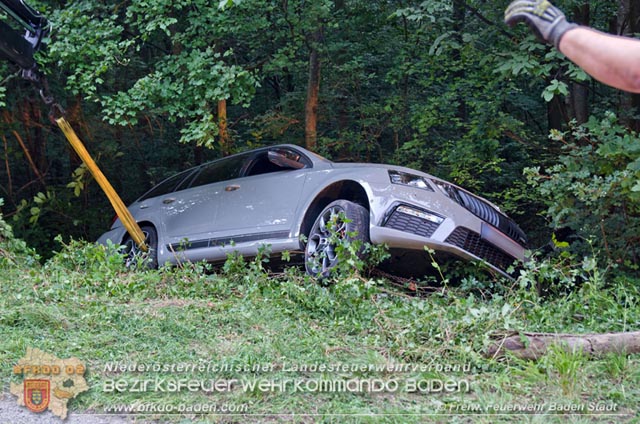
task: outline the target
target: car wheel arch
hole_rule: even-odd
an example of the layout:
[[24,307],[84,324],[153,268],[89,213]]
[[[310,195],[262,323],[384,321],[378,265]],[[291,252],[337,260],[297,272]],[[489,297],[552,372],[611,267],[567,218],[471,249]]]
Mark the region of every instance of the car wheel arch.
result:
[[369,197],[364,187],[358,182],[351,180],[342,180],[333,183],[322,189],[314,198],[306,209],[301,225],[300,230],[300,235],[308,236],[317,217],[322,211],[322,210],[332,202],[341,199],[348,200],[361,205],[369,211],[370,210],[369,201]]

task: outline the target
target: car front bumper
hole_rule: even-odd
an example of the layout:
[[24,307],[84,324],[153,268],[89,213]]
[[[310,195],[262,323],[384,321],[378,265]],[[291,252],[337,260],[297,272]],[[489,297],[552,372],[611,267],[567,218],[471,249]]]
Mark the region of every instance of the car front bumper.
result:
[[[507,270],[514,262],[525,260],[526,256],[525,248],[493,226],[475,217],[468,217],[461,223],[457,223],[453,218],[436,218],[440,215],[427,213],[421,216],[400,212],[396,204],[389,211],[385,219],[381,220],[380,225],[372,225],[370,229],[370,239],[373,244],[385,244],[392,249],[423,251],[427,248],[437,251],[449,253],[463,259],[485,262],[489,267],[503,275],[508,276]],[[402,211],[409,211],[405,207]]]

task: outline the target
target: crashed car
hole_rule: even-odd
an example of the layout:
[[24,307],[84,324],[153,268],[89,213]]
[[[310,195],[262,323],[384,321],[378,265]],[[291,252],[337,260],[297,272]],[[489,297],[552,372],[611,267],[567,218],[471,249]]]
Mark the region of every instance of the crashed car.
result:
[[[341,258],[336,252],[336,235],[387,246],[391,254],[389,261],[396,268],[419,269],[432,262],[425,258],[425,248],[467,260],[484,262],[492,270],[504,275],[514,262],[523,260],[525,256],[526,236],[516,223],[490,202],[440,178],[409,168],[377,164],[335,163],[296,145],[276,145],[230,156],[189,169],[168,178],[154,187],[128,207],[145,234],[152,266],[187,261],[222,262],[234,251],[246,257],[255,256],[263,245],[269,245],[272,255],[286,251],[303,253],[307,271],[316,275],[328,275]],[[137,248],[120,221],[116,220],[109,231],[99,237],[99,243],[124,245],[132,258],[137,252]]]

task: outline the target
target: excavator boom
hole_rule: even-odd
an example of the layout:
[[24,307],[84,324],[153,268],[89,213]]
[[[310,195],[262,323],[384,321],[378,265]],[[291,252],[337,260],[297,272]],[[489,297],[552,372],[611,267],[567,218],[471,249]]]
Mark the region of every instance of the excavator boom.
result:
[[[36,65],[34,55],[40,46],[43,38],[48,34],[50,26],[48,22],[40,13],[29,6],[22,0],[0,0],[0,11],[3,11],[9,20],[0,21],[0,57],[8,60],[16,64],[26,71],[30,71],[34,69]],[[19,32],[21,27],[24,32]]]

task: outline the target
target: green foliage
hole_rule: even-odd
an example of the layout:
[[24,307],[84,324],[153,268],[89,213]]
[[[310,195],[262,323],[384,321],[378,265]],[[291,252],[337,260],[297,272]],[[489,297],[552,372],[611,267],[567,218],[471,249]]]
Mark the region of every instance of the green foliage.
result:
[[[521,170],[526,167],[552,170],[561,148],[545,139],[551,126],[562,132],[576,114],[577,88],[590,91],[584,100],[591,111],[614,110],[626,124],[634,115],[623,95],[613,96],[555,49],[538,42],[524,24],[510,29],[503,24],[503,8],[475,0],[464,2],[436,1],[405,2],[323,1],[310,3],[300,0],[259,2],[254,0],[205,1],[129,0],[119,3],[78,0],[59,2],[36,0],[32,3],[54,23],[54,29],[38,59],[57,101],[64,105],[85,143],[122,197],[129,203],[168,174],[222,155],[218,145],[218,101],[227,100],[231,152],[281,142],[300,144],[304,136],[304,104],[307,93],[309,53],[317,50],[321,64],[318,151],[334,159],[407,165],[449,179],[491,199],[516,219],[530,236],[532,248],[547,242],[550,232],[538,213],[544,207],[540,194],[527,186]],[[39,94],[26,84],[15,84],[16,68],[1,64],[0,100],[8,113],[3,115],[1,144],[5,166],[0,167],[0,185],[15,232],[45,256],[50,255],[55,235],[93,240],[109,225],[112,213],[105,198],[55,131],[47,131],[46,110],[38,110]],[[602,258],[617,260],[615,252],[631,242],[630,232],[618,241],[616,231],[595,231],[596,218],[583,225],[569,213],[582,236],[593,235],[613,253],[604,252]],[[592,26],[605,30],[619,10],[617,2],[607,0],[591,10]],[[638,184],[623,188],[632,178],[611,175],[612,190],[627,190],[631,200]],[[21,137],[43,179],[38,179],[15,140],[14,131]],[[574,0],[558,1],[569,18],[580,9]],[[601,161],[618,160],[615,145],[612,152],[601,152]],[[628,225],[622,218],[617,223],[606,221],[608,227]],[[624,267],[632,270],[637,258]],[[313,38],[320,29],[323,37]]]
[[64,301],[64,296],[58,298],[63,287],[86,294],[98,289],[112,294],[119,293],[128,286],[127,281],[121,281],[124,274],[124,258],[118,251],[118,246],[110,245],[106,246],[74,240],[65,243],[60,235],[54,240],[62,246],[43,266],[43,274],[46,278],[36,279],[40,287],[39,294],[48,300]]
[[[4,270],[13,268],[18,269],[37,266],[39,257],[34,250],[28,247],[26,243],[22,240],[15,238],[11,226],[5,222],[0,208],[0,269]],[[4,205],[4,200],[0,197],[0,207]]]
[[[532,87],[543,81],[546,85],[541,94],[545,102],[550,102],[556,96],[564,97],[569,96],[568,81],[583,83],[589,80],[589,76],[580,68],[569,60],[561,53],[554,49],[549,50],[547,46],[541,43],[532,35],[519,43],[516,51],[505,52],[494,72],[507,76],[529,76],[533,77],[528,84]],[[559,69],[566,69],[561,73]]]
[[48,19],[55,24],[55,39],[48,44],[48,54],[42,57],[42,70],[51,75],[55,75],[53,71],[63,66],[69,73],[66,78],[66,87],[72,94],[81,95],[89,100],[95,101],[99,99],[99,89],[104,85],[114,68],[129,62],[128,51],[134,47],[134,40],[125,36],[124,24],[119,21],[118,11],[112,5],[100,4],[90,0],[78,0],[65,7],[51,10]]
[[[39,191],[30,200],[24,199],[16,206],[11,222],[13,227],[29,245],[35,247],[43,258],[49,258],[58,243],[53,239],[59,235],[64,235],[66,239],[75,237],[80,238],[87,238],[87,234],[105,230],[106,219],[98,219],[105,212],[82,206],[83,201],[87,199],[89,195],[93,195],[99,188],[93,185],[90,191],[87,185],[89,176],[84,167],[80,167],[74,175],[74,180],[65,186],[60,187],[50,186],[45,192]],[[102,199],[106,205],[107,206],[106,199]]]
[[554,79],[550,83],[543,91],[542,95],[545,101],[549,102],[557,95],[567,96],[569,93],[568,87],[566,83]]
[[[617,402],[622,411],[638,411],[640,377],[637,357],[621,354],[593,360],[557,349],[539,363],[523,363],[512,358],[497,362],[481,355],[497,330],[589,333],[631,330],[640,320],[638,265],[639,137],[622,125],[635,114],[622,94],[612,96],[556,51],[535,41],[525,24],[508,30],[502,23],[503,5],[477,1],[367,2],[226,0],[217,2],[128,0],[119,2],[33,0],[55,26],[47,47],[38,58],[58,101],[64,104],[90,149],[125,200],[130,201],[172,172],[220,155],[200,148],[216,147],[218,100],[229,100],[229,119],[236,149],[302,140],[309,52],[318,49],[322,66],[319,117],[319,151],[336,159],[398,163],[431,172],[493,198],[541,240],[548,231],[537,215],[543,208],[552,228],[571,227],[577,237],[552,240],[556,252],[548,258],[535,256],[520,268],[515,283],[483,275],[471,267],[450,268],[433,258],[439,276],[419,283],[438,286],[427,296],[408,295],[385,280],[368,278],[362,249],[377,260],[385,256],[384,250],[336,240],[342,264],[327,284],[320,284],[292,266],[274,275],[266,246],[254,260],[231,255],[221,269],[205,264],[182,263],[158,270],[126,269],[116,246],[99,246],[78,239],[94,240],[108,225],[112,213],[102,195],[55,131],[49,131],[37,92],[9,77],[17,70],[1,64],[0,103],[2,118],[0,186],[13,229],[0,216],[0,362],[15,363],[29,345],[91,361],[90,385],[97,388],[108,375],[100,366],[115,359],[173,363],[201,361],[278,364],[293,359],[306,363],[336,361],[385,364],[398,362],[472,364],[472,400],[487,404],[523,404],[538,400]],[[233,393],[228,398],[251,403],[253,413],[357,412],[362,415],[433,412],[433,405],[456,405],[453,396],[385,395],[386,403],[367,393],[354,397]],[[576,87],[588,88],[591,111],[612,110],[618,115],[567,127]],[[72,408],[97,410],[104,405],[140,401],[136,394],[111,395],[96,389],[74,401]],[[592,25],[606,30],[619,9],[619,2],[606,1],[591,10]],[[13,132],[22,137],[45,181],[37,179]],[[172,405],[195,398],[174,394],[158,400]],[[579,2],[558,0],[570,18]],[[322,26],[324,36],[312,46],[310,36]],[[40,266],[31,245],[49,259]],[[278,371],[268,378],[291,377]],[[554,125],[552,143],[546,138]]]
[[254,93],[257,82],[255,76],[240,65],[233,64],[233,49],[222,47],[222,38],[230,14],[203,1],[193,2],[158,1],[154,2],[136,0],[117,5],[107,4],[98,5],[89,0],[82,0],[52,12],[49,18],[59,28],[49,45],[47,54],[43,59],[43,68],[51,73],[54,66],[70,70],[66,80],[66,90],[99,104],[105,120],[112,125],[135,125],[142,116],[154,115],[186,124],[182,129],[184,142],[194,141],[209,148],[213,146],[212,135],[217,135],[217,126],[212,131],[201,129],[202,124],[216,109],[218,100],[231,99],[234,103],[247,105]]
[[571,131],[566,133],[554,132],[551,137],[554,141],[563,143],[564,154],[558,158],[558,163],[543,171],[539,167],[526,169],[527,175],[531,183],[546,202],[548,208],[546,213],[554,228],[569,227],[578,235],[571,244],[579,251],[585,244],[579,240],[592,240],[597,249],[604,251],[609,261],[623,267],[634,269],[640,264],[640,253],[637,235],[640,231],[640,210],[638,206],[640,198],[640,137],[621,126],[614,114],[608,114],[603,120],[593,117],[583,125],[573,127]]
[[[143,110],[166,116],[170,121],[185,120],[189,123],[183,130],[182,142],[194,141],[198,144],[213,147],[212,135],[217,135],[217,128],[211,111],[215,111],[218,101],[232,98],[235,103],[246,103],[253,94],[255,82],[253,75],[237,66],[229,66],[224,63],[223,55],[214,51],[210,46],[203,50],[186,50],[156,63],[154,71],[136,81],[129,91],[121,91],[114,96],[104,97],[102,103],[107,121],[111,124],[126,125],[137,122],[138,116]],[[224,56],[232,55],[229,50]]]
[[92,177],[90,172],[86,165],[83,163],[73,172],[72,177],[72,181],[67,184],[67,188],[72,188],[75,196],[79,197],[85,188],[88,182]]
[[585,379],[581,372],[584,368],[586,360],[586,355],[581,351],[568,352],[564,346],[552,345],[549,350],[549,353],[544,356],[540,365],[542,367],[546,367],[550,373],[556,373],[564,395],[575,395],[576,388],[584,383]]

